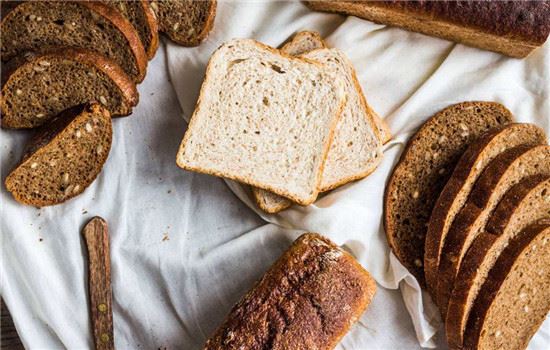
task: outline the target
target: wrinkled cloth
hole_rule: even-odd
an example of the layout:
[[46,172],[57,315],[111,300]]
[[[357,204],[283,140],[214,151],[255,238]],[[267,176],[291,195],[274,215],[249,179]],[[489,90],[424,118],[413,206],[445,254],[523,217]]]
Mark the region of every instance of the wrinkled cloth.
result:
[[[38,209],[17,204],[3,186],[1,192],[1,292],[25,346],[33,349],[92,348],[88,301],[86,250],[80,232],[87,220],[98,214],[108,221],[110,234],[115,342],[118,349],[200,349],[233,306],[297,236],[306,231],[320,232],[351,252],[378,282],[378,291],[371,305],[339,345],[337,349],[413,349],[423,347],[445,348],[441,323],[436,307],[411,275],[390,252],[381,220],[384,186],[409,137],[429,116],[451,104],[468,100],[500,101],[515,114],[517,122],[534,122],[550,134],[550,47],[548,43],[523,61],[351,17],[313,12],[299,2],[219,2],[213,31],[200,47],[186,49],[164,40],[155,58],[149,63],[147,77],[139,87],[140,102],[131,117],[113,119],[114,135],[110,156],[100,176],[82,195],[61,205]],[[233,38],[253,38],[275,47],[299,30],[318,30],[330,46],[343,50],[352,61],[370,106],[387,121],[394,137],[384,148],[384,161],[370,177],[338,188],[307,207],[294,206],[274,216],[258,211],[246,187],[214,177],[180,170],[175,164],[175,156],[198,97],[208,58],[223,42]],[[18,163],[29,131],[1,131],[0,147],[2,178]],[[550,343],[550,322],[548,318],[530,343],[529,349],[546,349]]]

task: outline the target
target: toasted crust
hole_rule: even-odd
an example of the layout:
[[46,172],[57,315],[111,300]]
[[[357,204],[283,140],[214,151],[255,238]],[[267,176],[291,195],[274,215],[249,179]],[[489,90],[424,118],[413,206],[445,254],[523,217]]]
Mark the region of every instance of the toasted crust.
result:
[[143,9],[144,14],[151,33],[151,40],[150,44],[148,48],[146,48],[146,53],[149,60],[153,58],[158,48],[159,42],[159,33],[158,22],[154,13],[148,1],[149,0],[139,0],[140,4]]

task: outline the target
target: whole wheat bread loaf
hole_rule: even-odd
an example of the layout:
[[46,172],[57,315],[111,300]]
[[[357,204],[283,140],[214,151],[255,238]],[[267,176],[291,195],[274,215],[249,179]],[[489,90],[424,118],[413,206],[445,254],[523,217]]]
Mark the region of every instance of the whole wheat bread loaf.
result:
[[529,176],[540,175],[550,175],[550,146],[545,145],[533,146],[522,145],[504,152],[493,159],[483,172],[477,181],[466,203],[457,215],[449,231],[441,252],[438,279],[436,301],[443,316],[446,316],[449,299],[455,284],[456,277],[464,256],[477,236],[484,231],[489,218],[506,192],[513,186]]
[[322,65],[316,62],[284,55],[279,51],[249,39],[235,39],[221,46],[210,59],[198,102],[177,156],[177,163],[182,168],[224,177],[269,190],[306,206],[316,199],[326,156],[332,140],[332,136],[345,102],[346,96],[342,80],[324,69]]
[[43,127],[31,142],[21,162],[7,177],[5,181],[6,188],[18,202],[39,207],[58,204],[78,195],[84,191],[99,174],[109,154],[112,138],[111,118],[108,110],[100,104],[95,103],[87,105],[76,106],[63,112],[51,123]]
[[465,349],[477,349],[498,350],[502,349],[519,350],[527,348],[529,341],[543,322],[550,311],[550,256],[549,252],[550,238],[550,226],[547,224],[531,226],[513,239],[498,258],[475,301],[466,329],[465,342]]
[[439,261],[439,255],[450,227],[455,217],[466,201],[477,179],[485,168],[497,155],[506,150],[521,145],[534,145],[546,143],[546,137],[542,129],[532,124],[518,124],[514,123],[487,133],[468,147],[457,164],[454,171],[437,200],[428,223],[428,229],[425,242],[424,269],[428,291],[434,296],[437,284]]
[[515,236],[522,232],[529,225],[545,218],[550,218],[550,175],[537,175],[525,179],[508,190],[494,211],[484,231],[477,236],[462,261],[448,306],[446,322],[446,332],[448,342],[451,348],[461,348],[463,344],[463,335],[472,306],[481,288],[494,264],[505,248]]
[[7,61],[27,51],[39,51],[62,47],[82,48],[96,51],[116,62],[136,83],[142,81],[145,75],[147,60],[147,56],[138,33],[126,18],[106,4],[95,1],[29,1],[20,3],[4,16],[1,23],[2,40],[1,47],[1,55],[2,61]]
[[437,199],[460,157],[471,143],[484,133],[494,128],[501,127],[512,122],[512,114],[501,104],[489,102],[463,102],[446,108],[435,115],[425,123],[410,140],[392,174],[386,187],[384,203],[384,225],[389,245],[398,259],[418,280],[420,284],[424,285],[424,271],[423,266],[425,237],[430,216]]
[[134,83],[115,62],[91,50],[63,48],[39,54],[28,53],[14,59],[7,64],[2,66],[2,94],[0,98],[0,107],[2,114],[2,127],[11,128],[30,128],[42,125],[62,111],[73,106],[92,101],[98,101],[107,107],[114,116],[122,116],[130,114],[134,105],[138,103],[138,93]]

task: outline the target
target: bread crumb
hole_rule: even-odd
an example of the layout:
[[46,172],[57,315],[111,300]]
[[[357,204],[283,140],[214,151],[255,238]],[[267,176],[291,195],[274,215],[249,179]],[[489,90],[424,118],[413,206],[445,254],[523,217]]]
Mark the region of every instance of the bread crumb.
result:
[[169,238],[168,233],[163,233],[163,236],[162,241],[166,241],[170,239]]

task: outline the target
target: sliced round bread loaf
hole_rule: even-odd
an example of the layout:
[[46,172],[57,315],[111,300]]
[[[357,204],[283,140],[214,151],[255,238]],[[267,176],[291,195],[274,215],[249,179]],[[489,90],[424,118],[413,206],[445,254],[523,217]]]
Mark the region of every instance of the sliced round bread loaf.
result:
[[550,218],[550,175],[535,175],[524,180],[512,187],[504,196],[496,208],[487,225],[486,230],[477,236],[462,261],[447,311],[446,326],[447,339],[451,348],[461,348],[463,344],[463,335],[471,309],[481,287],[487,278],[489,272],[502,252],[512,239],[531,224],[545,218]]
[[520,124],[514,123],[487,133],[469,147],[460,159],[451,177],[448,181],[436,202],[429,221],[425,244],[424,269],[428,290],[433,296],[437,286],[437,273],[439,265],[439,255],[449,229],[455,217],[466,201],[477,179],[488,164],[499,154],[508,149],[521,145],[534,145],[546,143],[546,137],[542,129],[532,124]]
[[99,174],[109,154],[112,138],[112,129],[109,111],[100,104],[95,103],[88,105],[77,106],[63,112],[51,123],[45,126],[32,141],[20,164],[8,175],[5,181],[6,188],[14,197],[20,203],[38,207],[59,204],[83,192]]
[[80,49],[70,49],[66,48],[40,54],[29,53],[13,60],[3,66],[2,85],[2,94],[0,98],[0,108],[2,112],[2,126],[8,128],[30,128],[42,125],[62,111],[70,107],[95,100],[105,105],[114,116],[129,115],[138,101],[138,94],[135,84],[116,63],[93,51]]
[[489,350],[512,349],[525,349],[530,340],[547,316],[550,309],[550,256],[549,252],[550,240],[550,228],[548,224],[531,226],[511,241],[509,245],[502,253],[493,267],[476,300],[466,328],[465,345],[464,349],[485,349]]
[[157,17],[160,31],[167,35],[170,39],[178,44],[185,46],[197,46],[204,40],[212,28],[216,13],[216,8],[217,4],[216,0],[204,0],[200,1],[188,0],[173,0],[169,1],[161,0],[151,0],[151,6]]
[[470,143],[489,130],[512,122],[512,114],[501,104],[489,102],[464,102],[449,107],[439,112],[425,123],[410,140],[391,176],[385,191],[384,216],[384,225],[389,244],[393,252],[404,266],[416,277],[420,284],[424,286],[424,272],[423,265],[426,228],[434,205],[460,157]]
[[10,11],[2,20],[1,25],[2,38],[1,49],[1,57],[3,62],[28,51],[41,51],[59,47],[70,47],[94,50],[115,61],[136,82],[142,81],[145,75],[147,60],[146,54],[138,34],[130,22],[117,11],[113,11],[112,7],[102,3],[93,1],[29,1],[21,3]]
[[522,145],[504,152],[495,158],[486,168],[477,181],[465,205],[459,212],[451,226],[440,255],[440,261],[436,301],[444,318],[447,312],[448,302],[455,284],[455,280],[462,260],[475,238],[484,230],[489,219],[494,210],[507,191],[513,186],[529,176],[540,175],[550,175],[550,146],[543,145],[539,146],[528,146]]

